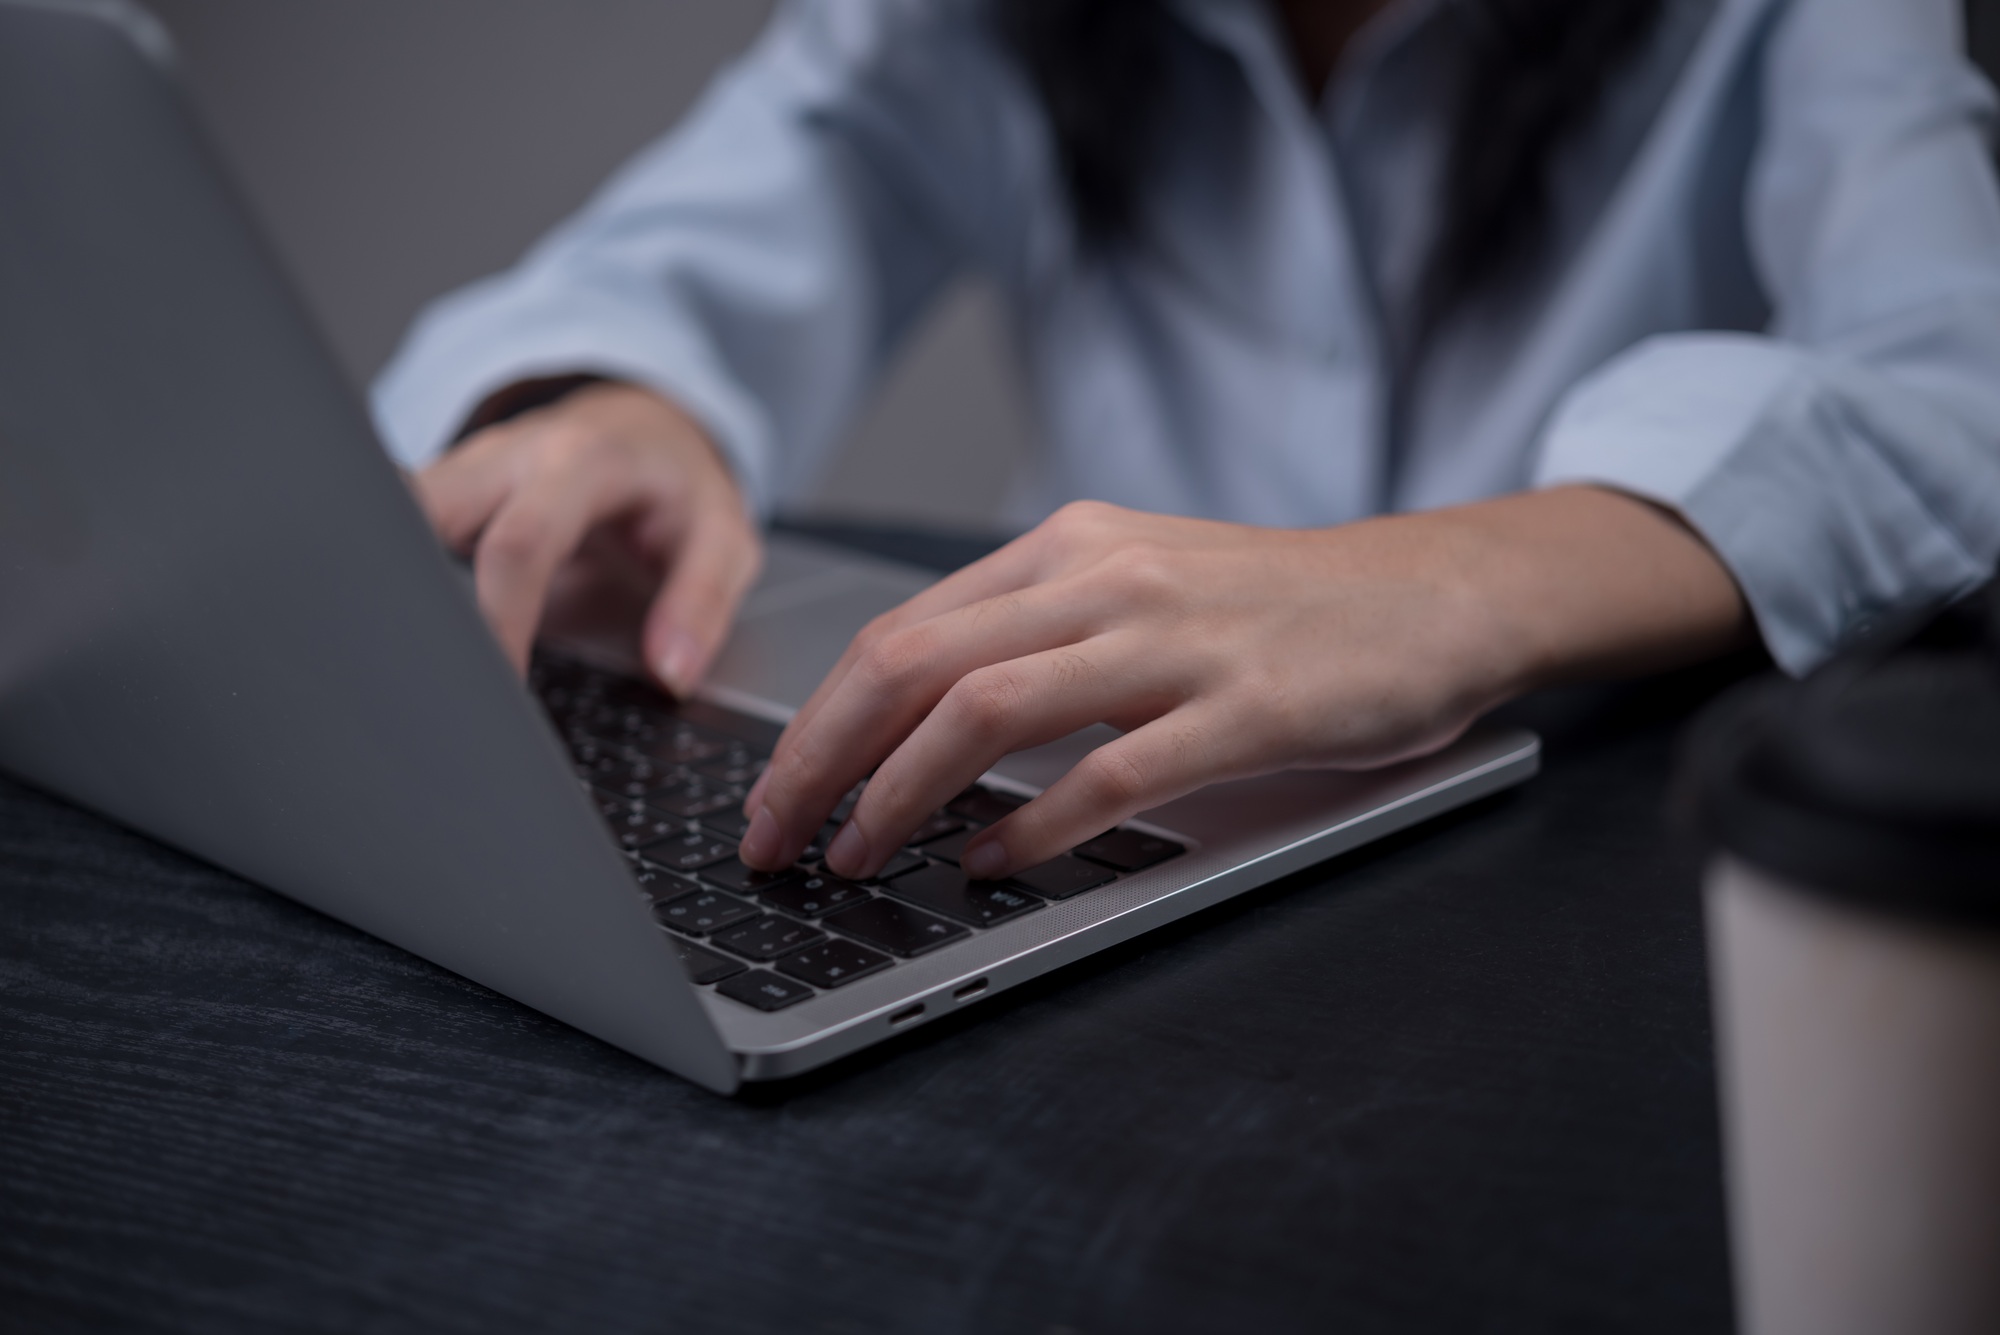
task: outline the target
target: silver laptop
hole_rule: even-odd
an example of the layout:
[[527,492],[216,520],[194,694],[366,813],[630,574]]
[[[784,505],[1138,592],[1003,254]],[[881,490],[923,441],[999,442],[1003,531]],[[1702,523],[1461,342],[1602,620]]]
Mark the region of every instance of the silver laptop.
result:
[[751,875],[733,855],[741,795],[778,729],[861,624],[926,584],[924,572],[781,537],[701,700],[675,706],[590,645],[550,646],[524,688],[487,635],[461,572],[441,549],[175,92],[162,35],[137,11],[111,3],[0,0],[0,767],[389,941],[716,1091],[803,1072],[1317,861],[1528,778],[1537,768],[1538,741],[1521,730],[1479,728],[1439,755],[1369,774],[1296,773],[1218,785],[1165,806],[1009,883],[967,882],[954,863],[965,837],[1045,785],[1102,737],[1088,733],[1010,758],[931,820],[884,880],[851,885],[808,862],[776,878]]

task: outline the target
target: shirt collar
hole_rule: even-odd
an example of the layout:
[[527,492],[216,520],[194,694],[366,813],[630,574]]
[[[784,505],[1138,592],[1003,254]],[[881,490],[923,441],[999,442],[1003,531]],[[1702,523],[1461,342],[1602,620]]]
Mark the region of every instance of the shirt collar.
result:
[[[1303,102],[1292,58],[1268,0],[1168,0],[1169,7],[1191,31],[1236,58],[1259,96],[1277,110],[1280,105],[1298,106]],[[1445,10],[1463,4],[1465,0],[1392,0],[1358,30],[1341,55],[1331,86],[1364,78],[1430,25]]]

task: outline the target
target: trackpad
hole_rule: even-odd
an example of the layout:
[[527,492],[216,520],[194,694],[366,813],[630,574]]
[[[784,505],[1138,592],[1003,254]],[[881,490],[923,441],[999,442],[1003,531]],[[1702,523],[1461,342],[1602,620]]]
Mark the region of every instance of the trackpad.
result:
[[744,601],[734,629],[711,670],[708,681],[725,703],[763,703],[765,713],[796,711],[836,663],[855,634],[873,618],[899,605],[934,581],[934,576],[923,570],[850,555],[818,544],[784,536],[772,538],[764,576]]

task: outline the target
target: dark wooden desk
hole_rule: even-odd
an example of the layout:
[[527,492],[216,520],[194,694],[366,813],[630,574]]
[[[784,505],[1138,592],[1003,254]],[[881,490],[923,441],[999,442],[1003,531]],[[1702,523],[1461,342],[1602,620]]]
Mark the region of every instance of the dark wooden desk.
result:
[[[1710,1331],[1729,1327],[1718,1142],[1694,852],[1663,817],[1673,732],[1697,691],[1681,687],[1564,706],[1543,775],[1526,790],[1284,881],[794,1085],[723,1101],[391,947],[41,794],[0,779],[0,1330],[957,1332]],[[959,548],[903,544],[902,553],[950,558]]]

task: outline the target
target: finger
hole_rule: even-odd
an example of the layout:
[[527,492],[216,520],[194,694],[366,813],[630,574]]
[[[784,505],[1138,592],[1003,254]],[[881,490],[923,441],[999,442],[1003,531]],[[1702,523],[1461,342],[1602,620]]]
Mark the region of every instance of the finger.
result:
[[1059,582],[992,598],[875,638],[827,695],[811,719],[792,722],[774,750],[761,800],[743,844],[743,860],[754,867],[775,868],[794,861],[840,798],[887,756],[964,675],[979,668],[1076,642],[1089,634],[1101,613],[1095,602]]
[[948,576],[872,623],[850,646],[791,722],[791,730],[809,724],[875,639],[940,615],[1069,574],[1121,542],[1130,512],[1100,502],[1073,502],[997,551]]
[[967,843],[961,864],[967,874],[984,879],[998,878],[1052,859],[1142,812],[1216,781],[1244,777],[1261,770],[1214,708],[1193,704],[1180,707],[1093,751],[1043,793]]
[[607,465],[601,457],[581,464],[570,458],[554,459],[524,475],[481,532],[474,550],[475,585],[481,607],[511,661],[524,670],[556,571],[578,548],[587,533],[599,522],[630,509],[637,501],[633,487],[624,484],[623,470]]
[[843,684],[857,661],[877,640],[940,615],[1022,589],[1045,577],[1044,554],[1036,550],[1032,532],[933,584],[875,620],[853,640],[789,724],[787,734],[809,725],[827,699]]
[[642,637],[646,659],[665,686],[676,696],[685,698],[695,689],[727,634],[737,608],[761,567],[761,544],[741,514],[710,511],[695,516],[673,553],[666,581],[648,613]]
[[462,554],[470,551],[477,537],[512,490],[520,465],[522,433],[495,427],[476,434],[416,475],[414,480],[417,498],[434,530],[449,548]]
[[743,814],[747,817],[753,817],[761,809],[763,802],[763,794],[769,779],[770,770],[768,766],[759,774],[746,795],[742,808]]
[[1090,724],[1108,720],[1129,727],[1159,716],[1178,704],[1172,665],[1157,653],[1143,652],[1136,636],[1116,633],[978,669],[962,677],[871,777],[854,812],[828,849],[827,865],[838,874],[860,879],[876,874],[917,826],[1006,754],[1063,737]]

